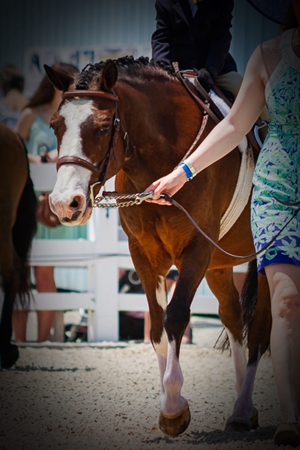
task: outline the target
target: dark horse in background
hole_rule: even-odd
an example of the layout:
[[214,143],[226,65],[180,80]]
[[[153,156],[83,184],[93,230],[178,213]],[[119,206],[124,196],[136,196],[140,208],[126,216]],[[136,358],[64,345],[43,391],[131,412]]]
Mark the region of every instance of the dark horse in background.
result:
[[[202,140],[215,125],[204,113],[172,72],[141,58],[137,60],[126,56],[115,61],[110,60],[86,67],[75,80],[44,66],[49,78],[56,88],[64,91],[61,104],[51,123],[57,137],[59,153],[57,181],[50,197],[51,207],[64,225],[77,225],[86,223],[92,213],[90,185],[100,181],[101,185],[116,174],[115,186],[118,193],[141,193],[156,179],[168,173],[181,161],[197,135],[202,124]],[[255,375],[259,360],[268,347],[271,323],[269,291],[265,279],[251,271],[254,283],[248,282],[253,299],[257,297],[257,306],[248,326],[248,364],[243,344],[243,312],[233,280],[233,267],[248,260],[225,255],[200,234],[184,213],[173,207],[164,207],[144,202],[142,204],[120,209],[121,223],[128,237],[130,251],[136,271],[142,282],[148,300],[151,320],[151,340],[157,355],[161,381],[161,395],[159,425],[164,433],[175,436],[183,432],[189,424],[190,416],[188,402],[181,394],[183,379],[179,361],[181,339],[190,318],[190,306],[198,286],[204,276],[219,302],[219,314],[228,334],[235,368],[238,398],[231,415],[226,424],[226,429],[239,430],[257,428],[258,414],[252,402],[252,394]],[[174,197],[189,213],[204,231],[226,251],[240,255],[250,255],[254,250],[250,226],[250,209],[249,202],[232,228],[219,241],[220,220],[232,198],[238,176],[241,159],[240,151],[236,149],[185,185]],[[179,269],[179,278],[171,302],[167,303],[165,277],[173,263]],[[94,189],[99,192],[99,184]]]
[[28,261],[28,257],[31,244],[36,228],[36,213],[37,201],[30,176],[26,149],[18,135],[4,125],[0,124],[0,266],[2,278],[2,287],[4,295],[0,327],[0,353],[1,367],[8,369],[17,361],[19,354],[17,346],[11,344],[12,330],[12,316],[14,301],[19,297],[20,301],[24,302],[29,299],[30,291],[30,281]]

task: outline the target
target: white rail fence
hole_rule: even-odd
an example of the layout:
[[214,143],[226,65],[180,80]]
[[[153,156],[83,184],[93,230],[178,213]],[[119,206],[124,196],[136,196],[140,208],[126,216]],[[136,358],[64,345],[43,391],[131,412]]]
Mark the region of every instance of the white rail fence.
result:
[[[63,311],[83,309],[88,310],[88,342],[109,341],[119,341],[119,311],[147,311],[148,307],[145,294],[119,293],[119,269],[133,269],[133,264],[129,253],[127,241],[122,235],[119,224],[117,208],[107,209],[95,209],[88,225],[88,239],[70,240],[45,240],[37,239],[33,240],[30,262],[32,266],[39,265],[74,267],[83,266],[88,268],[88,288],[86,292],[54,293],[34,293],[34,300],[31,304],[31,310],[50,310]],[[207,314],[218,314],[218,302],[208,288],[204,279],[201,284],[192,303],[192,313]],[[44,165],[31,165],[31,174],[36,190],[52,190],[56,177],[55,164],[46,164]],[[113,190],[113,179],[106,186],[106,190]]]

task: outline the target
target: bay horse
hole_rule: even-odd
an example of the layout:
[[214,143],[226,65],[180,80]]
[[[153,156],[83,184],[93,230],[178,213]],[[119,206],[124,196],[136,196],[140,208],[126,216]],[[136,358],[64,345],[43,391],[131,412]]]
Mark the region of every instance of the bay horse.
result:
[[26,149],[20,137],[7,126],[0,124],[0,247],[0,266],[2,277],[2,285],[4,296],[0,326],[0,359],[2,368],[8,369],[17,361],[19,354],[17,346],[11,343],[12,331],[12,315],[15,299],[19,297],[21,302],[25,302],[30,297],[30,282],[28,260],[29,252],[34,234],[36,230],[36,213],[37,201],[30,176]]
[[[63,91],[62,101],[51,122],[57,138],[59,154],[57,180],[50,197],[51,208],[65,226],[85,224],[92,214],[90,186],[100,181],[95,187],[96,194],[107,179],[115,176],[115,188],[118,193],[141,193],[155,180],[170,172],[181,161],[197,135],[201,125],[201,140],[214,128],[214,123],[197,104],[178,80],[171,68],[164,68],[142,57],[135,61],[131,56],[88,66],[74,79],[45,66],[46,73],[55,87]],[[265,278],[254,274],[255,284],[247,283],[258,303],[248,326],[248,364],[243,344],[243,313],[238,293],[233,282],[233,266],[250,260],[225,255],[200,234],[184,214],[173,206],[167,207],[144,202],[120,210],[121,224],[127,235],[132,259],[148,300],[151,322],[151,341],[157,355],[161,384],[159,427],[167,435],[176,436],[185,431],[190,421],[190,412],[187,400],[181,394],[183,378],[179,360],[181,339],[190,318],[190,307],[197,288],[204,276],[219,302],[219,315],[229,337],[236,378],[235,382],[238,396],[231,415],[226,422],[226,429],[245,430],[258,427],[258,413],[252,402],[254,379],[259,359],[269,346],[271,321],[269,292]],[[214,241],[218,241],[220,220],[231,200],[237,181],[241,159],[240,150],[236,149],[185,185],[174,197]],[[254,250],[250,226],[250,208],[249,201],[237,221],[218,243],[226,250],[239,255],[250,255]],[[168,305],[165,276],[173,264],[178,268],[179,276],[173,296]]]

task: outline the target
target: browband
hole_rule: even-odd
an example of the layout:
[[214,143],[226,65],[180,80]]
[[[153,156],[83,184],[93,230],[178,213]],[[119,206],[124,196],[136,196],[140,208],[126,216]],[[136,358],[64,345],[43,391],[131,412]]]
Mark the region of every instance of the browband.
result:
[[76,90],[74,91],[67,91],[62,94],[62,99],[66,98],[87,97],[100,97],[115,101],[118,101],[118,97],[115,94],[102,91],[81,90]]

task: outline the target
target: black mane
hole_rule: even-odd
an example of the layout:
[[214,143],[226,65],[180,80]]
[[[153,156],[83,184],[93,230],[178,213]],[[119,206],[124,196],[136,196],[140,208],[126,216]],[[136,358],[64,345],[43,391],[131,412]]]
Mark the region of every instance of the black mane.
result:
[[[166,77],[175,76],[175,73],[173,67],[167,65],[160,61],[156,62],[146,57],[142,56],[135,60],[132,56],[124,56],[112,61],[117,65],[119,75],[128,78],[138,77],[142,75],[153,76],[156,74]],[[87,90],[90,84],[99,74],[105,66],[106,61],[100,61],[99,63],[93,64],[89,64],[83,68],[78,77],[76,84],[76,89],[81,90]]]

